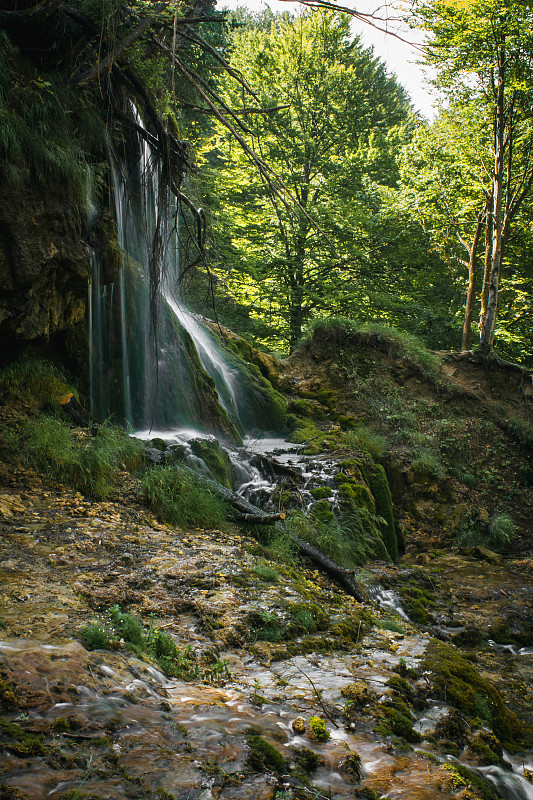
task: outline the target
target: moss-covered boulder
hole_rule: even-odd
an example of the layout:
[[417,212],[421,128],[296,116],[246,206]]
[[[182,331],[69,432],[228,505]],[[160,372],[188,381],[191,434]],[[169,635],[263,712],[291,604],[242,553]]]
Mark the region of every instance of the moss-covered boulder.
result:
[[217,440],[197,439],[190,442],[191,449],[194,455],[202,459],[215,480],[227,488],[232,489],[233,483],[233,469],[231,461],[228,455],[222,448]]

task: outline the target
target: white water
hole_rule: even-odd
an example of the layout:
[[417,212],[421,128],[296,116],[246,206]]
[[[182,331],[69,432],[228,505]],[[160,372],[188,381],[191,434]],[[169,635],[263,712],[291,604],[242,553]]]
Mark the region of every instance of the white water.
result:
[[[199,319],[190,313],[179,298],[179,214],[175,198],[166,193],[165,216],[160,213],[161,191],[157,159],[149,144],[138,136],[136,157],[123,160],[110,147],[108,156],[111,176],[111,202],[116,220],[118,242],[123,254],[122,267],[116,282],[116,291],[102,284],[102,268],[95,256],[93,260],[89,299],[89,374],[92,413],[101,418],[116,414],[135,426],[150,426],[162,422],[178,424],[188,419],[201,420],[202,411],[194,395],[195,380],[191,378],[189,362],[182,351],[175,331],[184,328],[193,340],[202,367],[215,381],[221,405],[234,419],[238,419],[238,378]],[[155,256],[163,278],[158,299],[158,333],[155,337],[150,294],[150,276]],[[137,125],[144,126],[137,110],[132,105],[131,114]]]

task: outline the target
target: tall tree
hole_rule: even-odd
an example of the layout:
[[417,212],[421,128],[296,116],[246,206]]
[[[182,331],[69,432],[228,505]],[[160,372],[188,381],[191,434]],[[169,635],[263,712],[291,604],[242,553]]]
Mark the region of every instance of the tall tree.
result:
[[503,263],[512,225],[533,187],[533,116],[532,109],[533,75],[533,11],[530,5],[518,0],[416,0],[415,5],[415,19],[432,34],[426,48],[425,61],[437,70],[437,84],[445,93],[452,112],[467,102],[477,101],[484,110],[490,145],[485,151],[484,168],[488,176],[487,209],[485,228],[486,251],[480,322],[480,352],[490,354],[493,346]]
[[[290,348],[298,341],[307,318],[323,309],[334,309],[338,297],[356,291],[358,266],[365,257],[364,217],[379,205],[379,185],[393,186],[399,176],[395,155],[414,123],[406,93],[371,52],[351,37],[347,17],[322,11],[294,17],[278,16],[266,26],[248,28],[236,34],[231,63],[255,89],[260,108],[251,108],[232,82],[225,82],[224,100],[248,129],[245,138],[280,177],[283,192],[273,192],[268,180],[261,180],[246,154],[236,147],[229,136],[220,136],[211,146],[211,158],[217,157],[217,192],[220,206],[219,222],[231,236],[232,258],[238,260],[242,271],[254,276],[247,289],[283,320]],[[227,169],[220,173],[220,159],[224,160]]]

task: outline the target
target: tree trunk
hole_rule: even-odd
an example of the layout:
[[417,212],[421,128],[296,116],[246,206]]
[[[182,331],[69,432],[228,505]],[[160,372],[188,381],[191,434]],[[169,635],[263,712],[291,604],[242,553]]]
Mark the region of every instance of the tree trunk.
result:
[[504,45],[499,47],[498,56],[499,62],[498,67],[497,90],[495,121],[495,142],[493,188],[493,211],[491,260],[486,309],[482,327],[479,348],[482,354],[487,355],[492,351],[496,320],[500,274],[502,260],[504,215],[503,210],[504,182],[504,137],[506,124],[505,115],[505,63],[506,55]]
[[477,263],[476,252],[482,228],[485,211],[482,215],[478,216],[474,237],[469,252],[469,278],[466,303],[463,327],[461,350],[470,350],[471,346],[471,325],[473,316],[475,296],[476,276],[476,267]]

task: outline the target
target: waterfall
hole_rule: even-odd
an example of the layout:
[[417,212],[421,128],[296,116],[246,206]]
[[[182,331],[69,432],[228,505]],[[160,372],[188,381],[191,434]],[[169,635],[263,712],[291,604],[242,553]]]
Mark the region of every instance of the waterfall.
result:
[[[89,288],[89,377],[92,413],[101,419],[111,416],[121,418],[134,428],[161,429],[191,425],[238,441],[237,428],[243,429],[239,421],[237,397],[238,376],[203,323],[186,308],[179,296],[179,213],[175,199],[160,182],[160,171],[155,154],[145,140],[137,135],[124,159],[109,146],[110,182],[110,205],[114,211],[122,266],[114,285],[104,285],[102,264],[96,252],[91,257],[92,275]],[[155,302],[155,316],[150,272],[155,257],[162,278]],[[135,122],[142,127],[138,112],[132,107]]]

